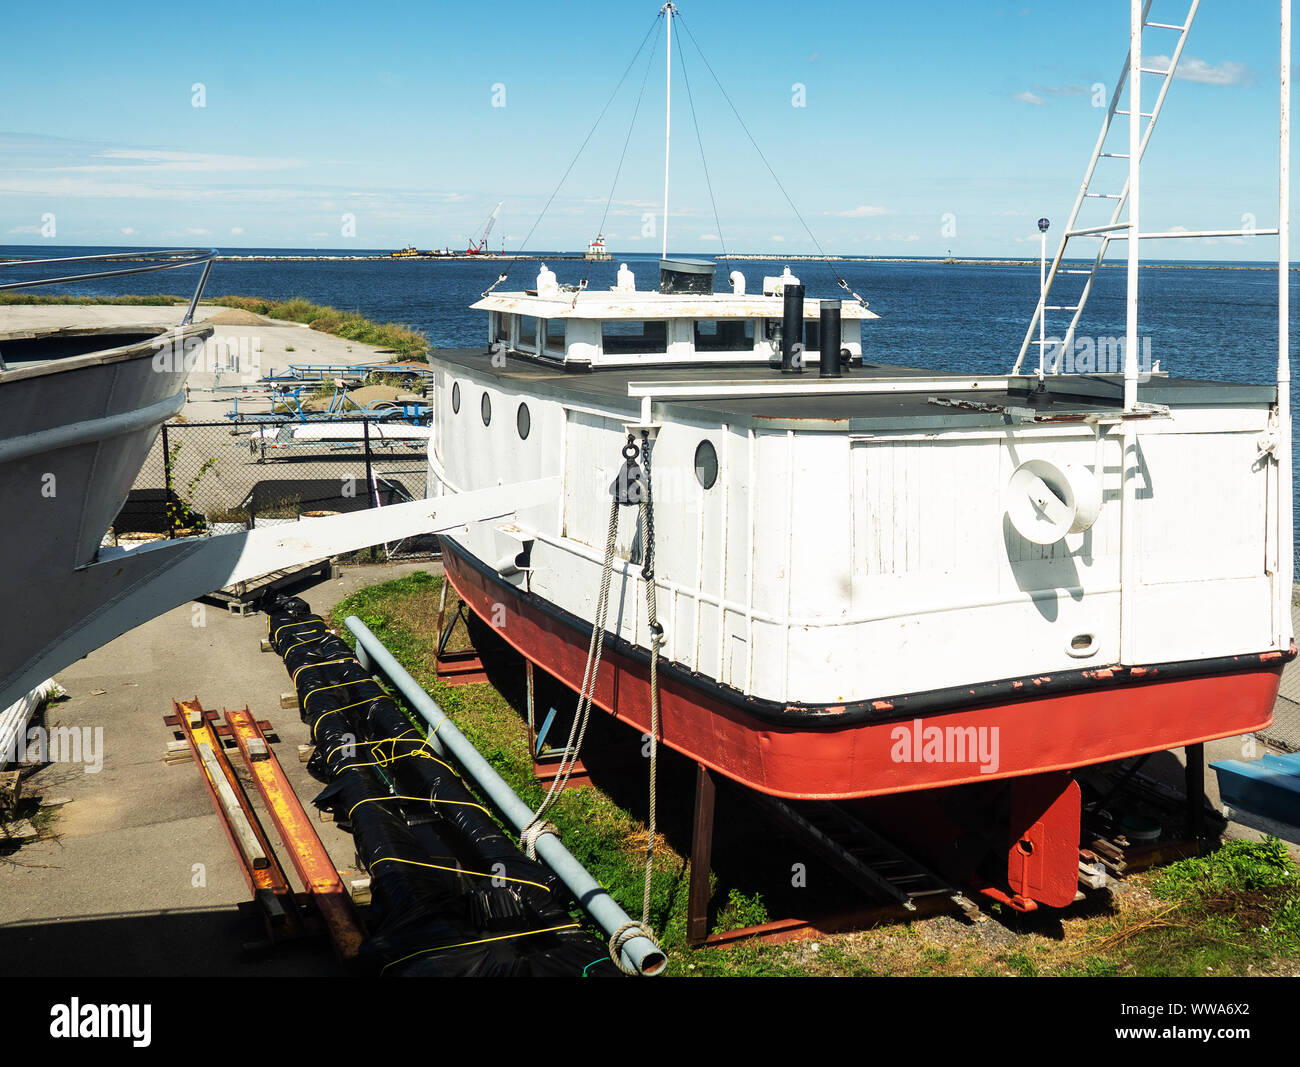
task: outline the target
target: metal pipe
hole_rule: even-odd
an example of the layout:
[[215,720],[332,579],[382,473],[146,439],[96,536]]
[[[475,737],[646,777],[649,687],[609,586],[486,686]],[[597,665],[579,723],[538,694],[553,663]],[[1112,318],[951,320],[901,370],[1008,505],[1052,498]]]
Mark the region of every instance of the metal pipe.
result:
[[671,126],[671,62],[672,40],[672,17],[676,10],[674,3],[666,2],[660,12],[666,16],[666,71],[665,128],[664,208],[662,243],[662,258],[667,258],[668,238],[669,186],[669,169]]
[[1278,635],[1280,648],[1288,649],[1292,636],[1290,607],[1294,565],[1293,544],[1294,536],[1292,502],[1292,439],[1290,397],[1289,320],[1289,293],[1290,277],[1289,244],[1290,100],[1291,0],[1281,0],[1280,25],[1279,166],[1278,279],[1278,350],[1277,381],[1278,441],[1276,450],[1278,483],[1277,534],[1278,555],[1277,572]]
[[[357,640],[357,658],[367,670],[381,672],[430,726],[429,743],[440,755],[452,757],[518,832],[533,821],[533,812],[459,731],[431,696],[411,677],[373,633],[355,616],[349,616],[344,623]],[[608,937],[631,920],[626,913],[573,857],[555,834],[542,832],[536,840],[536,854],[556,873],[588,914]],[[661,973],[667,964],[662,949],[645,936],[635,936],[625,943],[620,953],[626,965],[642,975],[651,976]]]
[[1144,11],[1140,0],[1130,0],[1129,106],[1129,167],[1128,198],[1130,239],[1127,248],[1127,293],[1126,340],[1124,354],[1124,410],[1133,411],[1137,401],[1138,372],[1137,368],[1138,336],[1137,331],[1140,239],[1140,182],[1142,143],[1141,90],[1142,66],[1142,39]]
[[[782,364],[781,368],[782,374],[803,373],[803,322],[804,286],[800,284],[787,284],[783,290],[783,319],[781,343]],[[800,347],[797,356],[795,349],[796,344]]]
[[841,377],[840,357],[841,337],[841,300],[820,300],[820,320],[819,337],[820,351],[819,378],[837,378]]

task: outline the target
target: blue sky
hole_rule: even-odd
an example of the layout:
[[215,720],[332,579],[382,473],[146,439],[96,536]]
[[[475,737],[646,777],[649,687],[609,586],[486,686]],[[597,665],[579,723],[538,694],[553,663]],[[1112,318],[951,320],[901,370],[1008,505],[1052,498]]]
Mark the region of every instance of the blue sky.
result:
[[[462,247],[499,200],[505,202],[491,244],[513,250],[523,240],[642,39],[656,21],[657,3],[229,3],[218,5],[68,3],[6,12],[7,54],[0,68],[0,243],[202,245],[220,247]],[[1127,47],[1128,3],[864,2],[682,1],[685,22],[823,249],[844,254],[1016,256],[1036,254],[1039,215],[1063,225],[1104,113],[1092,105],[1095,84],[1109,94]],[[1277,3],[1204,1],[1146,161],[1143,229],[1273,226],[1276,219]],[[739,251],[810,252],[814,246],[741,130],[683,30],[675,58],[670,246],[680,253]],[[532,248],[581,248],[599,229],[649,56],[648,46],[529,243]],[[663,181],[663,37],[657,28],[645,94],[604,228],[611,249],[657,252]],[[1147,249],[1156,258],[1267,259],[1277,254],[1271,238],[1250,241],[1168,242]],[[717,204],[714,221],[683,76],[682,51]],[[1154,0],[1152,20],[1181,23],[1188,0]],[[1148,55],[1169,54],[1176,35],[1150,30]]]

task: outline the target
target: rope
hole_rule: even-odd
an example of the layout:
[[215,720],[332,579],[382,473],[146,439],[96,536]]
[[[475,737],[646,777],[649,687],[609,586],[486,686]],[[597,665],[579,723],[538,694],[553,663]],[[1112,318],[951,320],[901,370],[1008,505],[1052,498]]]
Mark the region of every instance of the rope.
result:
[[662,628],[657,617],[657,600],[654,573],[654,552],[655,544],[653,514],[651,471],[651,455],[652,447],[647,431],[642,430],[642,455],[644,471],[644,491],[642,495],[641,510],[646,543],[643,565],[643,577],[646,588],[647,617],[651,640],[650,657],[650,693],[651,703],[648,836],[641,925],[648,929],[650,925],[650,902],[656,828],[657,781],[657,750],[660,727],[660,713],[658,675],[658,663]]
[[722,229],[712,186],[700,129],[694,105],[690,81],[685,58],[685,51],[681,46],[680,35],[675,24],[672,30],[678,43],[679,63],[683,76],[689,105],[699,148],[703,171],[715,219],[715,223],[723,257],[727,254],[725,241],[722,236]]
[[[546,885],[530,880],[503,875],[469,870],[462,867],[453,867],[392,856],[384,856],[371,861],[368,865],[369,871],[382,862],[392,862],[449,872],[460,875],[466,875],[491,879],[496,878],[501,880],[530,886],[550,893],[551,889]],[[389,797],[379,799],[393,799]]]
[[[658,621],[653,565],[654,555],[653,507],[650,498],[650,444],[647,432],[643,431],[640,453],[644,461],[644,487],[640,502],[640,512],[646,543],[642,569],[647,588],[647,607],[651,636],[651,729],[648,842],[641,920],[622,924],[609,940],[610,958],[620,970],[629,975],[638,973],[623,963],[621,953],[625,943],[642,936],[656,944],[649,918],[654,845],[656,830],[657,771],[657,741],[660,715],[657,665],[662,629]],[[605,554],[592,634],[579,702],[561,763],[545,797],[520,835],[521,845],[530,859],[535,859],[536,840],[544,833],[558,833],[557,829],[543,818],[562,792],[578,760],[590,715],[604,642],[619,516],[620,501],[616,492],[612,499]],[[622,454],[629,465],[637,458],[638,450],[630,433]]]
[[429,954],[459,948],[549,933],[578,928],[578,923],[571,923],[544,929],[527,931],[502,935],[470,941],[433,947],[419,950],[386,964],[381,970],[381,977],[389,968],[420,955]]
[[603,119],[644,48],[647,41],[659,25],[659,16],[657,15],[625,69],[614,89],[532,226],[519,246],[520,250],[508,261],[505,269],[491,286],[481,294],[485,298],[499,285],[504,282],[542,220]]
[[[647,58],[645,72],[619,160],[598,229],[598,234],[603,235],[610,208],[613,200],[644,95],[650,72],[657,51],[658,35]],[[578,293],[587,288],[591,269],[591,261],[588,261],[582,281],[577,292],[575,292],[571,307],[576,307]]]
[[531,860],[537,861],[536,846],[538,839],[544,834],[552,834],[558,838],[560,834],[558,827],[553,823],[545,820],[539,821],[535,819],[521,832],[520,843],[526,856]]
[[521,834],[528,834],[532,826],[540,821],[562,793],[578,760],[590,715],[597,676],[603,648],[615,548],[618,530],[619,503],[616,496],[612,501],[601,582],[586,667],[578,705],[566,744],[566,749],[548,792]]
[[806,222],[744,121],[700,47],[689,26],[679,12],[678,21],[692,41],[701,59],[750,142],[802,227],[818,251],[820,257],[840,287],[866,306],[866,301],[850,287],[848,283],[833,266],[827,254],[811,229]]
[[639,973],[634,969],[624,964],[621,957],[621,953],[624,945],[638,937],[644,937],[649,940],[656,943],[652,933],[643,923],[633,920],[620,926],[609,939],[610,958],[623,974],[635,976]]

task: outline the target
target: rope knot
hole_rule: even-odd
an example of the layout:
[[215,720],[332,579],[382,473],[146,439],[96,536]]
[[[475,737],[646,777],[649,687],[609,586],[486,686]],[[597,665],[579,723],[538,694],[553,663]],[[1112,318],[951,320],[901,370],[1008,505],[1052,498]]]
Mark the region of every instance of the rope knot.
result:
[[639,921],[632,920],[617,928],[609,939],[608,945],[611,959],[621,972],[627,975],[635,977],[638,973],[634,968],[630,968],[623,962],[621,954],[624,945],[638,937],[643,937],[659,947],[651,931]]
[[536,846],[538,839],[544,834],[550,833],[560,838],[560,831],[551,821],[534,819],[520,834],[520,843],[526,856],[533,861],[537,861]]

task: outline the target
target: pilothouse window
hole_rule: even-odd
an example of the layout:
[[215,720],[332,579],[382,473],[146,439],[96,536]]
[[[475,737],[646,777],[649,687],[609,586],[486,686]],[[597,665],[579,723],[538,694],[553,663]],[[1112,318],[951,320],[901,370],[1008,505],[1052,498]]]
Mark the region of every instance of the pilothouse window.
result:
[[602,345],[604,354],[662,354],[667,352],[667,322],[663,320],[645,321],[604,321],[601,325]]
[[492,336],[494,341],[501,341],[508,349],[511,339],[511,331],[510,316],[504,313],[494,312],[493,316],[494,324]]
[[518,327],[518,338],[517,347],[521,350],[532,352],[537,352],[538,329],[540,320],[536,317],[520,315],[517,319]]
[[753,351],[755,337],[754,320],[739,319],[725,320],[699,320],[694,323],[695,348],[697,352],[732,351]]
[[563,352],[565,347],[566,323],[565,319],[546,319],[545,324],[545,349]]

